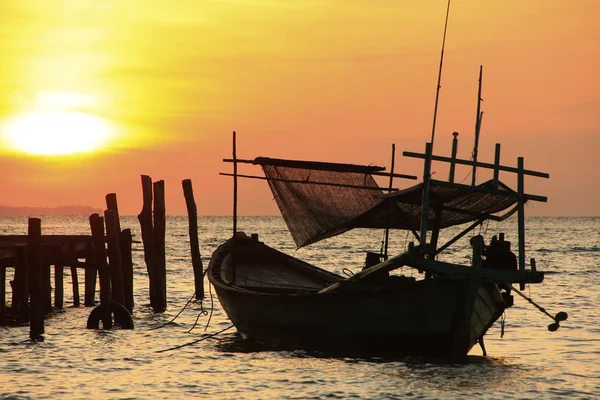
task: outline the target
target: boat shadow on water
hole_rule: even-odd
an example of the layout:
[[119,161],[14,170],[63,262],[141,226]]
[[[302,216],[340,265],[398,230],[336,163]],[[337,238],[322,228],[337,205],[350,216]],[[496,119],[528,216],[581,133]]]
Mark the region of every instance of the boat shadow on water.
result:
[[255,353],[268,353],[284,362],[288,359],[303,359],[322,360],[327,363],[338,362],[342,365],[360,365],[362,372],[367,366],[369,375],[386,376],[393,382],[403,382],[409,386],[416,385],[422,390],[426,387],[442,396],[449,394],[456,395],[481,391],[481,395],[499,390],[517,395],[525,389],[523,375],[537,374],[534,368],[523,364],[513,357],[493,357],[477,355],[469,355],[459,360],[442,357],[411,356],[377,357],[361,354],[348,355],[331,352],[300,350],[283,350],[263,345],[254,341],[244,339],[240,334],[236,333],[222,338],[214,345],[215,350],[228,353],[250,354]]
[[343,351],[327,350],[285,349],[285,348],[269,346],[252,340],[244,339],[237,331],[235,333],[219,338],[213,346],[216,351],[227,353],[238,353],[243,354],[272,352],[283,357],[327,359],[337,359],[345,362],[394,363],[400,362],[410,368],[416,369],[426,369],[430,366],[461,367],[467,365],[477,365],[493,367],[497,366],[505,369],[511,365],[510,359],[505,357],[492,357],[477,355],[468,355],[464,357],[455,358],[428,356],[398,355],[387,356],[383,355],[373,355],[359,349],[349,354],[346,347]]

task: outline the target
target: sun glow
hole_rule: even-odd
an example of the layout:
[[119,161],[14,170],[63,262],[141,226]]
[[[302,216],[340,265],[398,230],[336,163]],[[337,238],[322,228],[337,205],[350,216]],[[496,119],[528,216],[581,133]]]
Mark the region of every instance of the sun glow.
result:
[[21,115],[8,122],[5,128],[6,139],[14,149],[23,152],[40,155],[63,155],[92,152],[104,146],[113,133],[113,128],[109,122],[101,118],[86,113],[75,111],[39,111]]

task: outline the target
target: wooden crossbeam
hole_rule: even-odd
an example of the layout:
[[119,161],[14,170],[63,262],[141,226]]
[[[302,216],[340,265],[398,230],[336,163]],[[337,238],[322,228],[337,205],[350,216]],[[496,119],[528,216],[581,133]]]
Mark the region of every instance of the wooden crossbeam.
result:
[[[457,164],[480,167],[482,168],[493,169],[515,173],[519,172],[519,168],[480,162],[474,162],[470,160],[458,159],[453,159],[449,157],[431,155],[431,161],[438,161],[451,163],[453,162]],[[523,170],[523,174],[538,177],[545,178],[549,178],[549,174],[541,172],[530,170]],[[403,152],[403,156],[414,158],[426,159],[426,155],[421,153],[409,152]]]

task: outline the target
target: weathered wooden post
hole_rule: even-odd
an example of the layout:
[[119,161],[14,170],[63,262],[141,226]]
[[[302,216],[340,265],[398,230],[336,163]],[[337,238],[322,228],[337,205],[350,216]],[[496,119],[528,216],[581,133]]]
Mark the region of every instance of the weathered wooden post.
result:
[[[85,263],[85,268],[84,275],[85,279],[84,296],[84,305],[87,307],[93,307],[95,304],[95,298],[96,288],[98,273],[98,266],[95,261],[95,257],[92,253],[91,257],[86,258]],[[77,273],[75,269],[74,275],[77,280]]]
[[4,265],[0,265],[0,317],[4,315],[4,313],[6,305],[6,299],[5,301],[6,293],[6,289],[5,285],[6,279],[6,268]]
[[15,275],[13,283],[13,307],[18,308],[19,321],[24,323],[29,321],[30,314],[29,299],[28,267],[28,262],[27,258],[28,250],[28,246],[19,246],[16,248],[17,260],[17,264],[15,267]]
[[[118,271],[113,271],[119,276],[120,284],[123,294],[123,301],[118,301],[128,310],[130,314],[133,312],[133,265],[131,253],[132,247],[132,238],[131,229],[121,230],[120,220],[118,208],[117,198],[115,193],[110,193],[106,195],[107,209],[111,211],[115,216],[116,224],[115,230],[118,236],[119,264]],[[109,242],[109,261],[110,259],[110,252],[111,234],[108,233],[109,227],[109,222],[107,218],[107,234]],[[113,297],[116,290],[119,297],[121,294],[121,289],[118,289],[113,281]],[[116,259],[117,253],[112,256]]]
[[118,232],[121,232],[120,220],[119,215],[118,209],[117,198],[115,193],[110,193],[105,196],[105,197],[107,208],[107,209],[111,211],[115,214],[116,218],[117,228]]
[[132,249],[132,235],[130,229],[123,229],[120,234],[121,268],[122,266],[124,299],[124,305],[131,315],[132,314],[134,305],[133,286],[133,272]]
[[154,311],[158,311],[156,296],[157,291],[155,277],[157,269],[157,263],[156,250],[154,244],[154,240],[152,214],[152,181],[150,176],[142,175],[141,177],[143,196],[143,207],[138,217],[140,223],[143,246],[145,263],[146,263],[149,279],[150,303]]
[[203,267],[199,247],[198,230],[197,209],[192,186],[192,182],[189,178],[182,181],[183,191],[186,203],[188,215],[189,231],[190,247],[192,263],[194,274],[194,279],[196,299],[201,299],[204,297],[203,274]]
[[[518,256],[518,261],[519,271],[523,273],[525,270],[525,219],[524,206],[525,202],[524,183],[524,157],[518,157],[518,170],[517,183],[518,191],[517,189],[518,197],[518,247],[519,251]],[[520,290],[525,290],[525,284],[520,282]]]
[[64,275],[64,267],[62,259],[56,260],[55,269],[55,275],[54,273],[55,281],[55,301],[54,303],[56,308],[61,309],[64,307],[64,281],[63,283]]
[[153,228],[155,252],[157,259],[157,269],[156,273],[157,289],[157,300],[156,309],[163,312],[167,307],[166,284],[166,254],[165,247],[166,225],[165,188],[163,179],[153,183],[154,195],[154,224]]
[[493,171],[493,184],[495,189],[499,188],[498,187],[499,177],[499,173],[500,161],[501,145],[498,143],[496,143],[495,148],[494,173]]
[[121,253],[119,243],[119,235],[120,237],[119,225],[117,216],[113,210],[105,210],[104,214],[105,218],[108,247],[108,256],[110,273],[111,287],[112,289],[111,294],[113,300],[122,305],[124,304],[124,300],[123,279],[121,263]]
[[[43,262],[42,278],[43,276],[42,290],[44,302],[44,314],[50,313],[52,310],[52,297],[51,274],[51,264],[47,262]],[[42,243],[42,259],[44,259],[44,246]]]
[[[89,217],[94,247],[94,262],[98,269],[100,284],[100,301],[101,318],[104,330],[112,328],[111,307],[110,272],[107,263],[107,258],[105,245],[104,224],[103,218],[97,214],[93,214]],[[90,322],[88,318],[88,328]]]
[[449,182],[453,183],[454,181],[455,170],[456,158],[458,142],[458,137],[459,133],[457,132],[453,132],[453,137],[452,146],[451,157],[449,173]]
[[29,218],[28,223],[28,280],[30,291],[30,340],[37,340],[43,339],[44,329],[44,312],[43,275],[42,241],[41,230],[41,219],[37,218]]
[[[79,307],[80,305],[79,280],[78,279],[77,269],[75,266],[71,266],[70,269],[72,282],[73,300],[73,307]],[[86,289],[85,294],[85,305],[88,306],[88,292]],[[87,270],[88,263],[86,258],[86,267],[85,271],[87,276]],[[94,295],[92,295],[91,300],[92,306],[94,299]],[[86,276],[85,282],[87,287],[88,280]],[[95,278],[94,282],[95,283]],[[94,292],[95,294],[95,289]]]

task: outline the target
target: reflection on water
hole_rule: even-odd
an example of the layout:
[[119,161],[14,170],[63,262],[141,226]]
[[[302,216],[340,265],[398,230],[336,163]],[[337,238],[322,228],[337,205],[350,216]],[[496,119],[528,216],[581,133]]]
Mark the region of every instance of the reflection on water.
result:
[[[46,321],[45,342],[29,343],[27,327],[0,328],[0,355],[2,359],[0,397],[19,396],[38,398],[159,398],[207,397],[212,398],[496,398],[592,398],[600,396],[600,369],[597,362],[600,351],[597,281],[598,253],[578,252],[577,262],[573,262],[571,250],[575,245],[590,249],[598,244],[582,236],[576,240],[567,233],[557,233],[548,227],[559,225],[569,227],[572,222],[559,219],[530,219],[527,235],[533,248],[563,249],[551,252],[530,251],[530,255],[538,259],[538,268],[555,271],[541,284],[525,292],[552,313],[565,309],[569,317],[554,334],[547,331],[548,318],[519,298],[516,306],[507,311],[504,339],[497,324],[493,326],[486,337],[487,357],[475,346],[465,364],[457,364],[416,357],[398,359],[333,357],[322,354],[299,351],[273,351],[245,341],[233,330],[172,351],[161,351],[201,339],[228,327],[230,323],[215,297],[213,314],[209,327],[203,331],[209,317],[200,311],[210,309],[209,289],[202,305],[194,300],[170,323],[191,297],[194,285],[187,236],[187,218],[169,217],[167,226],[168,280],[168,310],[162,314],[153,314],[149,305],[147,274],[141,251],[134,252],[135,295],[134,330],[94,331],[85,328],[91,308],[72,308],[71,294],[65,290],[65,309]],[[379,248],[381,232],[355,232],[328,240],[322,246],[331,250],[305,248],[297,251],[280,218],[240,218],[241,229],[251,232],[256,225],[265,243],[283,243],[282,249],[308,261],[321,260],[325,266],[339,273],[342,266],[357,271],[362,267],[364,252],[347,250],[359,244]],[[207,217],[201,219],[200,245],[204,261],[222,239],[230,235],[229,218]],[[88,217],[66,218],[46,217],[42,223],[48,233],[88,233]],[[3,218],[2,228],[21,234],[26,228],[27,218]],[[404,245],[404,233],[392,237],[390,252],[399,252]],[[124,217],[121,224],[139,235],[139,225],[135,217]],[[600,220],[582,219],[572,223],[600,231]],[[459,260],[470,251],[448,255]],[[70,275],[66,269],[65,288],[70,287]],[[506,228],[507,238],[514,238],[514,232]],[[496,233],[488,230],[486,237]],[[350,263],[340,262],[349,257]]]

